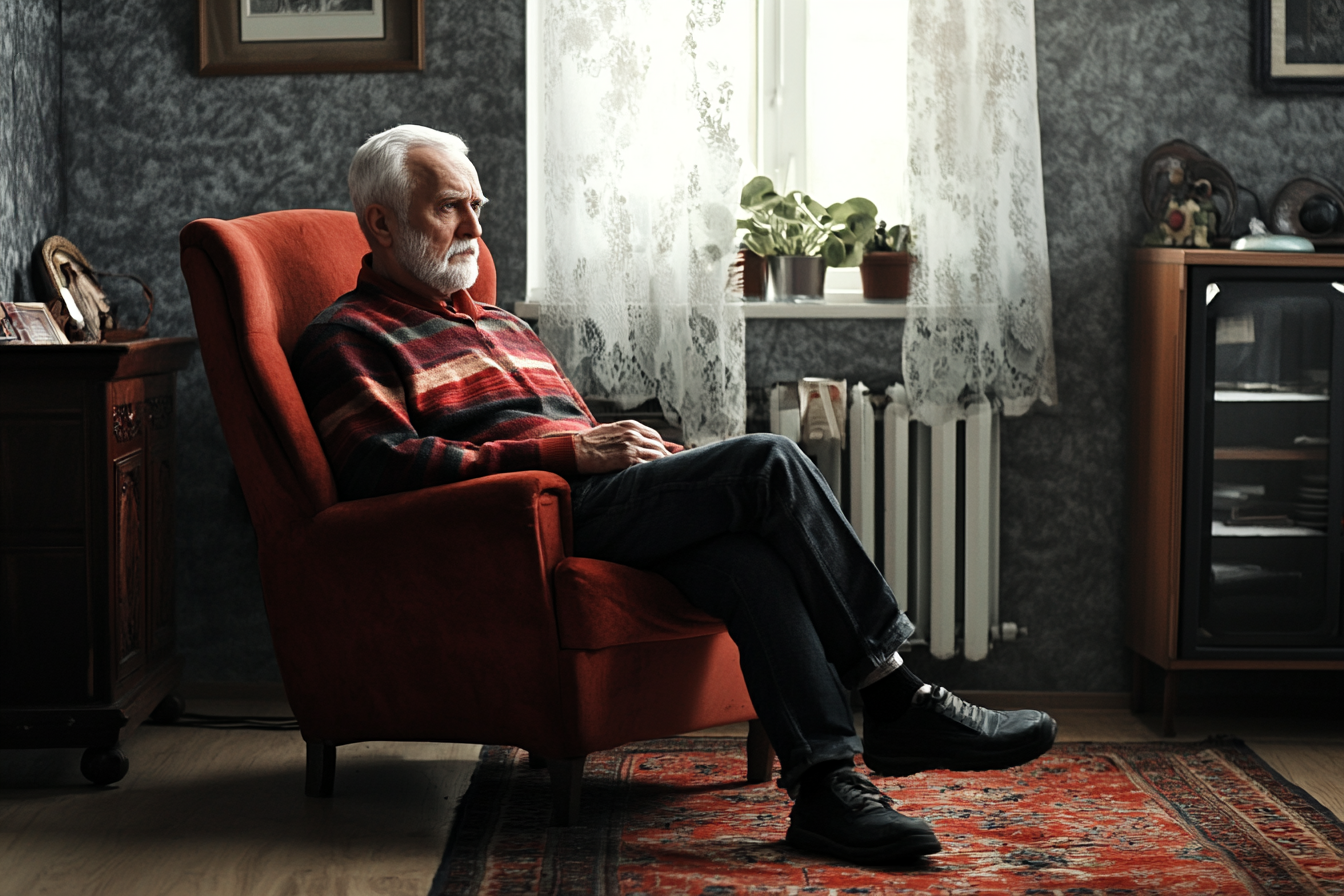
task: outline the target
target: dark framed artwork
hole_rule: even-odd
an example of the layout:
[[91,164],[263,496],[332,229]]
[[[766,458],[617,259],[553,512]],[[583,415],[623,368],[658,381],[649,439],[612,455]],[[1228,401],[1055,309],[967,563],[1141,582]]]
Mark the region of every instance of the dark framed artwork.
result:
[[424,59],[424,0],[198,0],[199,26],[198,73],[202,75],[270,74],[324,72],[421,71]]
[[1321,93],[1344,92],[1344,0],[1253,0],[1253,51],[1255,75],[1260,88],[1268,92],[1308,92]]

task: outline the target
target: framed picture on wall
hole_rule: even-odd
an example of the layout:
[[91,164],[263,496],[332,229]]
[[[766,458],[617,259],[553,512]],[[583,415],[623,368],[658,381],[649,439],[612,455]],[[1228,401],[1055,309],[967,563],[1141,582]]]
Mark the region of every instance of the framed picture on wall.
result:
[[198,74],[205,75],[261,74],[378,71],[423,71],[424,47],[424,0],[198,0],[199,28]]
[[1268,92],[1344,92],[1344,4],[1337,0],[1255,0],[1252,4],[1253,24],[1253,61],[1256,79],[1260,88]]

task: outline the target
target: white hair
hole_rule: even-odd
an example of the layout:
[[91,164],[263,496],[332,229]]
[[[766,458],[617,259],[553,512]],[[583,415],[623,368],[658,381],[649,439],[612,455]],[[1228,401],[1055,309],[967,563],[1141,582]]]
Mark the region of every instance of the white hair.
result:
[[468,148],[459,136],[418,125],[400,125],[369,137],[354,154],[348,173],[349,191],[360,226],[367,238],[371,238],[364,219],[364,211],[372,204],[384,205],[394,211],[400,223],[406,223],[413,185],[405,158],[411,149],[424,146],[433,147],[452,153],[468,154]]

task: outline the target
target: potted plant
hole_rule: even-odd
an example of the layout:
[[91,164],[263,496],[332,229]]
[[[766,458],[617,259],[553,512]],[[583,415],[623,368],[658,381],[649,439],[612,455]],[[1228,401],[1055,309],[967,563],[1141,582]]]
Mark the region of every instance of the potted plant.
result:
[[864,249],[860,269],[864,298],[869,299],[904,299],[909,293],[909,268],[911,257],[909,252],[910,230],[907,225],[894,225],[889,228],[884,220],[878,224]]
[[857,266],[861,262],[865,245],[875,231],[876,206],[868,200],[858,197],[826,207],[800,191],[778,194],[770,178],[758,175],[742,188],[741,205],[751,216],[736,222],[743,233],[742,241],[747,250],[768,259],[777,301],[821,301],[824,296],[825,267]]

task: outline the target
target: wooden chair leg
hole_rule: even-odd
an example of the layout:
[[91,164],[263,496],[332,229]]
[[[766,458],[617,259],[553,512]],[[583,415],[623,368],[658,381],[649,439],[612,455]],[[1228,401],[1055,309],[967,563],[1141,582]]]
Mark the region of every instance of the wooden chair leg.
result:
[[305,794],[310,797],[325,798],[331,797],[333,792],[336,757],[336,745],[330,742],[307,742],[307,756]]
[[571,759],[558,759],[546,758],[545,763],[550,775],[552,795],[550,826],[568,827],[578,820],[583,772],[586,756]]
[[747,742],[747,781],[752,784],[763,783],[772,779],[775,752],[762,724],[759,719],[752,719],[749,723]]
[[1175,670],[1167,669],[1164,674],[1162,717],[1162,736],[1167,737],[1175,737],[1174,715],[1176,710],[1178,674]]

